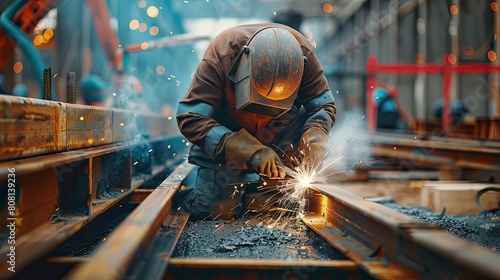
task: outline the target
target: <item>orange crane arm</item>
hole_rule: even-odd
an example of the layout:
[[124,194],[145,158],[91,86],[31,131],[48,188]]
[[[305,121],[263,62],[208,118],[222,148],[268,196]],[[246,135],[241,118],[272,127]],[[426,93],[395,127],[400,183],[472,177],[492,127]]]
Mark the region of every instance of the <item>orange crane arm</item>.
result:
[[[38,23],[46,14],[58,4],[59,0],[30,0],[24,6],[15,16],[12,22],[20,28],[25,34],[31,34]],[[9,59],[14,49],[15,44],[5,32],[0,29],[0,70],[6,67],[9,62]]]
[[110,22],[110,16],[108,8],[104,0],[87,0],[87,3],[94,22],[98,36],[103,48],[107,58],[110,63],[111,67],[118,73],[122,73],[123,69],[123,52],[117,35],[111,27]]

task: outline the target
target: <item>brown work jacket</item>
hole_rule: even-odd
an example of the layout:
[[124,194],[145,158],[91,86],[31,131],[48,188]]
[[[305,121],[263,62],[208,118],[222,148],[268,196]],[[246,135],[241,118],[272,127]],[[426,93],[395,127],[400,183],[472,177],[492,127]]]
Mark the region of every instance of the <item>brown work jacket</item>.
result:
[[[198,112],[195,105],[190,112],[178,112],[177,119],[180,131],[189,141],[205,150],[205,141],[209,132],[215,127],[222,125],[231,131],[236,132],[243,128],[265,144],[271,141],[269,133],[263,133],[270,121],[274,118],[253,113],[236,110],[234,83],[228,79],[227,74],[242,47],[256,31],[266,26],[275,26],[288,30],[298,41],[307,59],[295,104],[298,106],[330,90],[321,65],[314,52],[314,45],[299,32],[287,26],[274,23],[263,23],[237,26],[227,29],[216,36],[208,47],[199,65],[196,70],[190,88],[180,104],[194,105],[198,104],[209,105],[214,111],[208,115],[205,110]],[[311,109],[311,115],[318,111],[323,109],[331,119],[327,122],[311,120],[306,122],[301,133],[312,126],[318,126],[328,133],[335,120],[336,109],[333,102]],[[223,160],[225,156],[225,149],[227,141],[231,139],[233,133],[226,133],[220,141],[214,151],[207,151],[213,159]],[[280,117],[286,119],[289,112]]]

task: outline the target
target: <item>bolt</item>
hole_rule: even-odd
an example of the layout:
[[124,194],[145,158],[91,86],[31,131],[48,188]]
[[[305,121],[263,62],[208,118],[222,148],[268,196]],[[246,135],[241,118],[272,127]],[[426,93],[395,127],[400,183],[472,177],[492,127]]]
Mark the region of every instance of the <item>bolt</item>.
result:
[[66,86],[66,102],[68,103],[72,103],[72,104],[76,103],[76,90],[75,77],[75,73],[73,72],[68,72],[66,78],[67,85]]
[[50,67],[46,67],[43,71],[43,85],[44,99],[47,100],[52,100],[51,83],[51,69]]

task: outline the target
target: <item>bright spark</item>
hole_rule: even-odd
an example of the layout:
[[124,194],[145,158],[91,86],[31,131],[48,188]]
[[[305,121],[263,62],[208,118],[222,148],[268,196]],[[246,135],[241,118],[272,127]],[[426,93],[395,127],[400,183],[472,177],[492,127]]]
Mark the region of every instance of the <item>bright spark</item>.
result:
[[316,184],[327,182],[333,174],[347,173],[338,169],[339,167],[335,167],[343,157],[341,150],[349,143],[346,141],[339,147],[333,148],[326,153],[323,163],[318,167],[312,169],[304,165],[299,157],[290,157],[285,155],[292,163],[293,167],[286,167],[284,172],[288,175],[285,179],[276,181],[272,179],[267,179],[263,178],[262,186],[257,187],[258,193],[257,198],[259,195],[272,194],[265,201],[261,209],[257,210],[249,210],[253,213],[256,212],[259,216],[266,212],[274,212],[272,220],[275,226],[280,222],[282,217],[294,215],[299,219],[303,217],[307,210],[309,189]]
[[234,186],[234,190],[230,197],[230,199],[233,199],[237,193],[239,193],[238,187],[236,186]]

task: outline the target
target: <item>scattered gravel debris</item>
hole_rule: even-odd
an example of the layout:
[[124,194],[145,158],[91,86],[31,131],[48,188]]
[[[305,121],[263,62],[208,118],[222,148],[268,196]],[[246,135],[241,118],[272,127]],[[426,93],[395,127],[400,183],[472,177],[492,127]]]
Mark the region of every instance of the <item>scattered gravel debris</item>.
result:
[[500,253],[500,210],[487,211],[472,215],[444,215],[433,211],[425,207],[417,206],[402,206],[394,202],[390,202],[381,204],[420,221],[431,223],[436,225],[451,234],[470,242],[476,243],[496,253]]
[[257,217],[250,219],[235,219],[228,221],[200,221],[188,223],[181,235],[180,239],[172,257],[191,258],[244,258],[290,260],[312,259],[329,260],[346,258],[311,230],[299,219],[290,217],[284,217],[279,220],[275,221],[268,217]]

